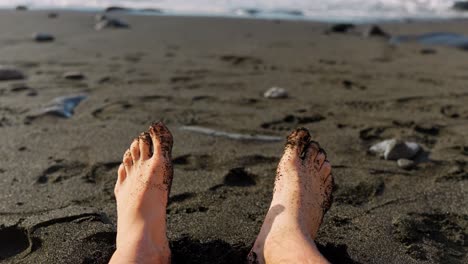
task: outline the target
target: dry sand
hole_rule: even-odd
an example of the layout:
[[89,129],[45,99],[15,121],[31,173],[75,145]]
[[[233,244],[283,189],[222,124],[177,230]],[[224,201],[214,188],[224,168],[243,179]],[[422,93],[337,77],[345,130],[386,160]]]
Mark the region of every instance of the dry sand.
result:
[[[422,46],[409,44],[391,48],[386,40],[350,34],[323,34],[328,25],[308,22],[117,15],[132,26],[128,29],[94,31],[94,13],[60,12],[58,18],[50,19],[44,11],[0,11],[0,65],[16,66],[28,76],[24,81],[0,81],[0,263],[106,263],[114,250],[116,216],[113,189],[117,168],[132,139],[156,120],[165,120],[175,137],[174,153],[175,175],[168,212],[168,225],[174,263],[242,263],[259,230],[270,202],[276,164],[282,153],[283,142],[242,141],[181,130],[182,126],[199,126],[229,132],[285,137],[290,130],[304,125],[326,149],[332,164],[336,183],[334,204],[326,216],[317,241],[322,252],[334,263],[467,263],[468,223],[468,131],[468,52],[448,48],[433,48],[434,52],[421,52]],[[408,171],[400,169],[394,161],[385,161],[367,153],[367,149],[373,142],[395,137],[417,141],[425,149],[416,168]],[[467,21],[384,24],[383,29],[392,34],[450,31],[468,34]],[[75,108],[75,115],[68,119],[52,116],[27,118],[55,97],[84,93],[90,96]],[[273,86],[285,87],[291,96],[287,99],[264,99],[261,93]],[[36,43],[30,39],[33,32],[52,33],[56,40],[49,43]],[[66,80],[63,73],[77,70],[86,76],[81,80]],[[19,89],[16,83],[26,84],[27,88]]]

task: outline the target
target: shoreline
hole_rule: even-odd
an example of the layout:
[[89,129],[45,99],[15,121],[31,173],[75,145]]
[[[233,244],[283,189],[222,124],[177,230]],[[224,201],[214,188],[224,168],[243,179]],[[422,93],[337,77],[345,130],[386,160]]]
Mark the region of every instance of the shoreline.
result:
[[63,12],[106,13],[113,15],[153,16],[170,17],[185,17],[189,18],[192,17],[196,18],[241,19],[264,20],[271,21],[271,20],[288,21],[308,22],[328,24],[344,24],[348,23],[358,25],[386,24],[415,23],[447,22],[454,21],[461,21],[468,20],[468,11],[464,12],[464,15],[453,17],[414,17],[386,18],[380,19],[376,18],[354,19],[350,18],[346,19],[331,18],[327,19],[321,19],[303,15],[272,14],[258,15],[240,15],[228,13],[222,14],[196,13],[191,13],[163,10],[157,9],[145,11],[145,9],[138,9],[121,7],[128,10],[106,12],[106,8],[50,7],[41,7],[24,10],[15,10],[15,8],[10,8],[5,7],[0,8],[0,12],[8,11],[27,12],[32,12],[36,11],[45,12]]

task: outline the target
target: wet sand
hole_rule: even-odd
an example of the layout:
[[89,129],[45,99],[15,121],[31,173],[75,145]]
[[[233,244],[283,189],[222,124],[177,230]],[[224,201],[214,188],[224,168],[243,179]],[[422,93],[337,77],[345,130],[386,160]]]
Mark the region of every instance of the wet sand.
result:
[[[468,52],[450,48],[432,47],[428,49],[416,44],[391,46],[382,38],[365,38],[356,34],[323,34],[329,25],[309,22],[263,20],[113,15],[131,24],[129,29],[94,30],[94,13],[59,12],[58,18],[50,19],[45,11],[0,11],[0,65],[14,66],[26,74],[26,80],[0,82],[0,263],[107,263],[115,247],[116,216],[113,190],[117,168],[132,139],[156,120],[163,120],[173,132],[175,175],[168,210],[168,227],[174,263],[242,263],[260,228],[270,202],[277,162],[282,153],[283,141],[242,140],[206,134],[180,128],[192,126],[249,135],[264,135],[283,138],[295,127],[305,126],[325,149],[332,164],[336,185],[334,204],[326,216],[317,241],[322,252],[334,263],[467,263],[468,228],[468,136]],[[423,146],[415,169],[401,170],[394,161],[385,161],[368,153],[369,145],[393,137],[414,141]],[[468,34],[465,20],[381,25],[391,35],[447,31]],[[30,117],[55,97],[88,94],[69,119],[53,116]],[[265,99],[261,94],[273,85],[286,88],[290,96],[286,99]],[[33,32],[51,33],[56,37],[54,42],[37,43],[30,39]],[[79,70],[84,79],[64,79],[63,73]]]

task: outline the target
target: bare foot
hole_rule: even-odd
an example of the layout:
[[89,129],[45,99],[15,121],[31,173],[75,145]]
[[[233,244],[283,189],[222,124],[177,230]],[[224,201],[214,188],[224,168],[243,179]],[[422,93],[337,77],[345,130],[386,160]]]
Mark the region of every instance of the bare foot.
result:
[[324,215],[331,205],[331,194],[333,186],[333,179],[331,173],[331,165],[326,159],[326,153],[316,142],[312,141],[308,129],[300,128],[292,132],[288,137],[283,156],[278,165],[272,202],[258,237],[248,257],[250,263],[327,263],[326,259],[320,254],[315,245],[314,240],[316,236]]
[[123,161],[118,171],[118,178],[114,190],[117,202],[117,211],[118,215],[116,249],[110,263],[170,263],[170,252],[168,240],[166,234],[166,209],[173,176],[173,169],[171,161],[171,153],[173,141],[172,135],[162,122],[152,124],[148,132],[142,133],[139,138],[135,139],[128,150],[124,153]]

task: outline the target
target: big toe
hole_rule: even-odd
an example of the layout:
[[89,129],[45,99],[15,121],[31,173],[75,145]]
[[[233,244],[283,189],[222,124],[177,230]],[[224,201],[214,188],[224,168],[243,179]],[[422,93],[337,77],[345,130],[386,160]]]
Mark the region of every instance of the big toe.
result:
[[149,131],[153,144],[153,155],[162,155],[166,157],[166,158],[170,158],[171,153],[173,144],[173,138],[171,133],[167,127],[161,122],[158,122],[150,126]]
[[303,158],[307,147],[309,144],[311,137],[309,131],[305,128],[296,128],[287,138],[287,140],[285,148],[285,153],[291,154],[295,156],[300,156],[298,157]]

